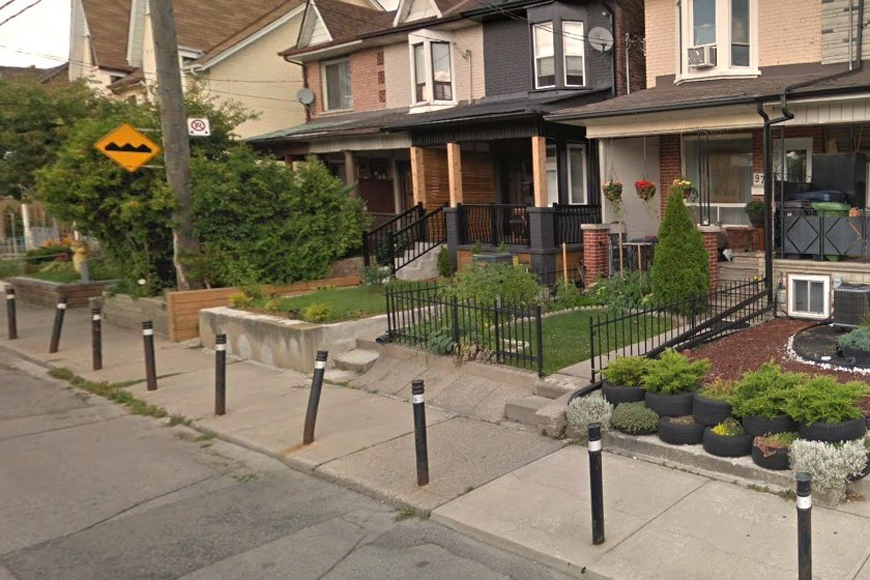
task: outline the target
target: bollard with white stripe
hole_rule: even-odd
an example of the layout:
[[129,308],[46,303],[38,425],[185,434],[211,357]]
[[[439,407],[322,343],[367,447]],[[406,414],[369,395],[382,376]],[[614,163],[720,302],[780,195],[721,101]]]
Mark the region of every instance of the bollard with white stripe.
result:
[[303,444],[306,445],[313,443],[320,398],[322,389],[322,385],[325,372],[328,351],[321,350],[317,352],[307,412],[305,421],[303,437]]
[[152,391],[157,389],[157,383],[156,366],[154,346],[153,325],[152,321],[143,321],[142,328],[145,356],[146,378],[147,390]]
[[102,370],[102,348],[101,325],[101,310],[98,306],[91,309],[92,331],[92,370]]
[[49,351],[49,353],[58,353],[64,317],[68,301],[67,297],[61,297],[57,304]]
[[418,486],[425,486],[430,482],[429,474],[428,448],[426,428],[425,405],[424,382],[422,379],[416,379],[412,381],[412,403],[414,419],[416,456],[417,478]]
[[811,491],[811,474],[802,472],[796,475],[797,483],[797,493],[796,502],[797,506],[798,540],[798,580],[812,580],[812,551],[811,542],[812,538],[811,523],[812,500]]
[[17,325],[16,303],[15,298],[15,290],[12,288],[6,288],[6,301],[7,313],[8,333],[8,337],[10,340],[18,338]]
[[223,416],[226,412],[226,334],[221,333],[216,335],[215,346],[216,355],[215,376],[215,415]]
[[599,423],[590,423],[588,427],[588,444],[591,506],[592,514],[592,527],[593,545],[599,545],[605,542],[604,510],[603,501],[603,485],[601,428]]

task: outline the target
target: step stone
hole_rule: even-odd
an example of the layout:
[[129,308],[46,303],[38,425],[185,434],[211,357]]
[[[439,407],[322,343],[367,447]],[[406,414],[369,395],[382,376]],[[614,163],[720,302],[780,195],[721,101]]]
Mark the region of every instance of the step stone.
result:
[[375,363],[379,357],[379,353],[375,351],[357,348],[337,355],[333,359],[336,368],[342,370],[349,371],[361,374],[369,370]]
[[553,400],[545,397],[535,396],[530,396],[519,399],[508,400],[505,405],[505,417],[509,420],[525,424],[537,426],[538,420],[536,415],[538,411],[547,405],[553,403]]

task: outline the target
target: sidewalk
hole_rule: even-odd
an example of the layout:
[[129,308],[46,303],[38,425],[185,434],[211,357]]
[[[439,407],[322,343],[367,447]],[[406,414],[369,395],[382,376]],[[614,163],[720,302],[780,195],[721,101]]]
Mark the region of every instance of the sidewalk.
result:
[[[375,496],[431,512],[433,518],[460,531],[584,578],[659,579],[761,578],[765,580],[796,578],[796,523],[794,503],[769,494],[666,467],[604,453],[606,544],[591,546],[587,449],[552,440],[509,424],[498,424],[470,419],[427,406],[431,483],[423,489],[416,487],[412,407],[403,400],[325,384],[314,445],[300,446],[311,377],[245,362],[234,362],[227,367],[227,415],[213,416],[214,355],[199,348],[157,340],[158,391],[148,392],[142,382],[128,388],[135,396],[193,420],[194,426]],[[18,304],[20,340],[8,341],[5,334],[5,311],[0,312],[0,346],[45,365],[68,368],[90,380],[133,381],[145,379],[141,333],[104,325],[104,371],[90,372],[90,321],[85,309],[68,310],[59,354],[46,354],[54,310]],[[863,501],[834,509],[813,508],[814,578],[870,580],[870,508]]]

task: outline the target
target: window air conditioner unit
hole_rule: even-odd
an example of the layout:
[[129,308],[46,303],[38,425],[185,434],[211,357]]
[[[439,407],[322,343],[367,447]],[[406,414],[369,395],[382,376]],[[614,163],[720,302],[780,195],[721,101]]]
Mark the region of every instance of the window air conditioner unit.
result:
[[714,45],[704,45],[706,46],[692,47],[688,49],[688,63],[690,68],[697,69],[703,69],[715,67],[717,64],[717,47]]
[[834,305],[833,324],[845,327],[857,327],[861,325],[864,320],[866,315],[870,312],[870,286],[858,285],[844,284],[834,290]]

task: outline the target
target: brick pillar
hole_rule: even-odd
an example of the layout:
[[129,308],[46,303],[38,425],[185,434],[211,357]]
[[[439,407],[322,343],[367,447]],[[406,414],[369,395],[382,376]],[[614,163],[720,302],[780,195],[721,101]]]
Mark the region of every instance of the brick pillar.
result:
[[710,286],[710,291],[715,291],[718,286],[718,238],[721,228],[717,226],[697,226],[700,232],[703,240],[704,247],[709,256]]
[[583,263],[585,271],[585,277],[584,282],[587,286],[593,283],[600,277],[606,277],[608,273],[608,252],[610,225],[606,224],[581,224],[583,239]]

